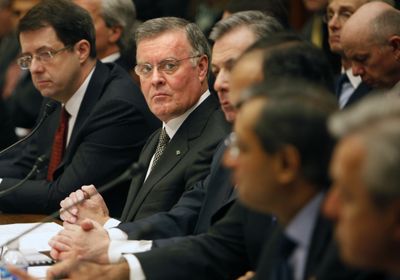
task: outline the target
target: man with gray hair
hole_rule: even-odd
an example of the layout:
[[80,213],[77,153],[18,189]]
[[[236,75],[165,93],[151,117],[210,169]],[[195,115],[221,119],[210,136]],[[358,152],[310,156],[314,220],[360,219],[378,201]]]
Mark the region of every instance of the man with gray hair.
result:
[[362,81],[373,88],[391,89],[400,81],[400,12],[388,4],[383,2],[374,1],[363,5],[350,17],[342,29],[341,38],[341,44],[345,55],[351,64],[353,75],[361,77]]
[[400,277],[400,237],[398,233],[400,229],[400,188],[399,184],[400,156],[400,101],[397,96],[377,96],[362,101],[359,105],[348,111],[333,116],[330,123],[331,132],[340,139],[336,149],[331,166],[331,172],[333,180],[333,186],[325,205],[325,214],[336,221],[336,237],[338,241],[341,255],[343,260],[352,266],[383,271],[395,276]]
[[[195,182],[203,179],[209,173],[211,160],[216,146],[228,132],[229,128],[218,105],[217,98],[209,93],[207,79],[210,51],[207,41],[198,26],[183,19],[170,17],[153,19],[143,23],[136,31],[137,53],[137,64],[134,71],[140,76],[141,87],[150,110],[163,122],[163,128],[157,131],[148,140],[138,160],[145,167],[146,171],[133,179],[121,219],[125,222],[132,221],[163,211],[168,211],[178,200],[184,191],[190,189]],[[116,226],[118,222],[109,219],[107,208],[102,199],[93,186],[84,186],[81,190],[73,193],[61,203],[62,210],[84,196],[84,192],[96,195],[86,201],[79,207],[62,213],[61,217],[71,223],[81,222],[85,218],[90,218],[106,226]]]
[[[223,168],[221,162],[226,145],[220,145],[214,156],[210,174],[205,180],[198,182],[182,195],[178,203],[168,212],[162,212],[134,222],[120,224],[119,229],[127,233],[130,239],[156,239],[152,242],[132,241],[138,243],[135,250],[139,248],[147,249],[164,246],[179,240],[179,236],[196,235],[205,232],[215,221],[224,216],[234,200],[235,196],[227,169]],[[260,12],[254,11],[248,11],[235,14],[217,24],[212,32],[215,43],[213,50],[212,68],[217,77],[216,89],[220,97],[227,98],[230,93],[229,81],[228,77],[231,70],[226,68],[235,61],[249,45],[256,41],[260,37],[270,36],[282,29],[277,20]],[[97,260],[101,259],[84,248],[89,247],[95,247],[105,243],[102,254],[107,254],[106,250],[113,251],[115,242],[108,240],[116,237],[110,230],[108,235],[102,234],[103,239],[95,239],[90,233],[84,232],[75,236],[70,235],[74,227],[70,226],[62,235],[69,235],[71,241],[76,243],[72,245],[78,252],[86,252],[85,257]],[[58,236],[52,240],[53,256],[57,249],[61,251],[71,251],[63,249],[59,242],[64,239]],[[261,80],[261,68],[252,75],[246,75],[246,80],[250,83]],[[235,117],[235,110],[232,105],[228,111],[225,106],[225,117],[229,122],[233,122]],[[65,213],[60,216],[68,222],[75,223],[74,217]],[[236,39],[240,44],[235,43]],[[97,253],[103,250],[100,248]],[[226,100],[225,104],[230,102]]]
[[132,69],[135,63],[134,58],[134,43],[132,33],[134,24],[136,20],[136,12],[134,4],[132,0],[74,0],[74,2],[88,11],[92,18],[95,26],[96,34],[96,49],[98,57],[102,62],[115,62],[128,71]]
[[[237,13],[225,19],[220,21],[215,25],[210,34],[210,39],[214,42],[213,51],[213,56],[211,68],[215,78],[214,88],[218,95],[221,106],[227,120],[232,121],[235,116],[235,110],[229,100],[229,91],[230,93],[229,83],[230,73],[237,58],[253,43],[263,37],[282,31],[283,27],[274,17],[268,16],[259,11],[246,11]],[[255,74],[256,70],[254,73],[247,73],[250,75]]]

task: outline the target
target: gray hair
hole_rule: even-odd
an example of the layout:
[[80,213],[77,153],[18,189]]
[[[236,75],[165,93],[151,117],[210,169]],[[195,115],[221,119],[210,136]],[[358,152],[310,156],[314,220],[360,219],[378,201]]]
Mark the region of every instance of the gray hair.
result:
[[330,131],[337,137],[342,138],[349,135],[358,135],[366,148],[366,157],[361,175],[367,189],[372,196],[377,206],[382,207],[392,200],[400,196],[400,124],[400,100],[398,96],[385,96],[377,95],[365,99],[350,109],[338,113],[332,116],[329,122]]
[[162,17],[148,20],[137,27],[135,34],[135,39],[137,46],[142,40],[150,38],[156,37],[166,32],[173,31],[184,31],[189,42],[192,48],[191,52],[193,56],[202,55],[206,55],[210,65],[211,59],[211,52],[210,47],[206,38],[200,28],[194,23],[192,23],[184,19],[175,17]]
[[236,28],[245,26],[251,30],[255,35],[257,40],[268,35],[284,30],[284,28],[280,22],[276,18],[269,16],[264,13],[260,11],[245,11],[243,12],[238,12],[231,15],[231,16],[216,23],[211,32],[209,38],[214,42],[229,32]]
[[389,38],[394,35],[400,35],[400,12],[394,8],[388,9],[384,11],[373,20],[372,25],[371,32],[371,36],[376,43],[380,44],[386,44]]
[[136,19],[136,10],[134,4],[132,0],[101,0],[102,16],[105,22],[108,27],[119,26],[122,28],[122,33],[121,37],[117,43],[121,50],[122,53],[129,49],[133,41],[131,37],[131,31],[133,26]]

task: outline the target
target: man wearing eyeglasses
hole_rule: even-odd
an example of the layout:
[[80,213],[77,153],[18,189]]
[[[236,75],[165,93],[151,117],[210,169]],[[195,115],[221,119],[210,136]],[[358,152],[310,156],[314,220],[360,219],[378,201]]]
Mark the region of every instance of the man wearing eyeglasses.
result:
[[[139,26],[136,32],[137,54],[137,63],[135,70],[140,78],[141,87],[150,110],[163,122],[163,127],[152,135],[147,142],[140,156],[139,161],[145,168],[144,172],[132,180],[129,192],[121,219],[124,222],[140,219],[162,211],[169,211],[185,190],[189,190],[196,182],[203,179],[208,175],[213,154],[218,144],[229,131],[229,127],[220,108],[216,96],[210,95],[207,80],[210,52],[207,40],[197,25],[190,23],[183,19],[170,17],[149,20]],[[80,206],[62,214],[63,216],[69,214],[75,219],[69,222],[79,222],[85,218],[91,218],[107,228],[115,226],[120,222],[110,219],[107,208],[100,195],[96,195],[91,199],[87,200]],[[61,203],[61,208],[65,208],[84,196],[84,192],[95,194],[95,189],[91,186],[83,186],[82,190],[72,194]]]
[[[72,191],[84,184],[93,183],[101,186],[124,171],[128,166],[137,159],[141,148],[147,138],[158,126],[159,122],[150,112],[142,95],[124,71],[112,65],[104,64],[96,61],[95,34],[92,20],[86,11],[67,0],[50,0],[42,2],[29,11],[21,20],[18,29],[21,52],[17,62],[22,69],[31,73],[34,85],[45,98],[45,105],[52,99],[56,104],[56,110],[48,116],[35,134],[28,140],[0,159],[1,190],[5,190],[18,183],[28,174],[38,157],[49,157],[48,165],[35,174],[19,189],[0,199],[0,209],[5,212],[32,213],[48,213],[57,209],[61,200]],[[109,204],[112,215],[120,215],[122,208],[120,202],[127,194],[121,186],[108,194],[106,198]]]

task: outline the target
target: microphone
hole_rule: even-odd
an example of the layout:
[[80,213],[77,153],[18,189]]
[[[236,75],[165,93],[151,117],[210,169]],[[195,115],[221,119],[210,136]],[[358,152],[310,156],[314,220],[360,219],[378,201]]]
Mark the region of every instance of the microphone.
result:
[[[136,162],[135,162],[123,173],[116,178],[97,189],[97,193],[102,193],[125,181],[131,179],[135,175],[144,170],[143,166]],[[15,237],[0,245],[0,248],[7,246],[19,239],[23,236],[38,228],[44,224],[53,220],[59,216],[59,210],[57,210],[51,214],[38,222],[37,224],[19,234]],[[64,209],[65,212],[76,206],[80,204],[86,199],[90,198],[92,196],[88,194],[83,200],[80,200],[75,203]]]
[[45,107],[44,112],[41,118],[37,124],[31,131],[28,135],[6,148],[1,151],[0,152],[0,156],[7,152],[16,146],[23,142],[27,140],[33,135],[36,133],[36,132],[41,126],[47,117],[55,111],[57,104],[57,102],[55,101],[50,101],[46,103]]
[[7,195],[22,186],[27,180],[31,179],[33,175],[45,166],[48,160],[48,156],[45,154],[43,154],[43,155],[37,158],[36,161],[31,170],[23,179],[16,184],[4,190],[0,191],[0,198]]

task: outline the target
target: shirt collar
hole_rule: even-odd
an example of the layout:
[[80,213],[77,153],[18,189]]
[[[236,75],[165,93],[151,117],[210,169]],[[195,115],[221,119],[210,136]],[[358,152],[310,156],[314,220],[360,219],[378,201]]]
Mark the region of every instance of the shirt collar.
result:
[[72,118],[76,118],[77,115],[79,111],[80,106],[84,97],[86,91],[90,80],[94,72],[95,68],[94,66],[93,68],[82,84],[78,89],[72,96],[64,105],[66,110]]
[[360,76],[355,76],[353,75],[352,68],[351,67],[346,70],[342,69],[342,73],[346,73],[347,76],[353,88],[356,88],[361,84],[362,80]]
[[208,90],[202,94],[199,99],[197,103],[181,115],[168,121],[167,123],[163,123],[163,127],[165,127],[167,133],[170,139],[172,139],[174,135],[175,135],[179,128],[190,114],[209,96],[210,96],[210,91]]
[[120,52],[115,52],[117,53],[114,53],[101,59],[100,61],[104,63],[107,63],[114,62],[118,59],[119,59],[121,55],[120,56]]
[[324,195],[323,193],[319,193],[296,215],[285,229],[285,234],[290,238],[296,242],[297,246],[300,246],[304,248],[308,248],[310,243],[313,231],[316,223],[317,217],[320,212],[320,206],[322,202]]

